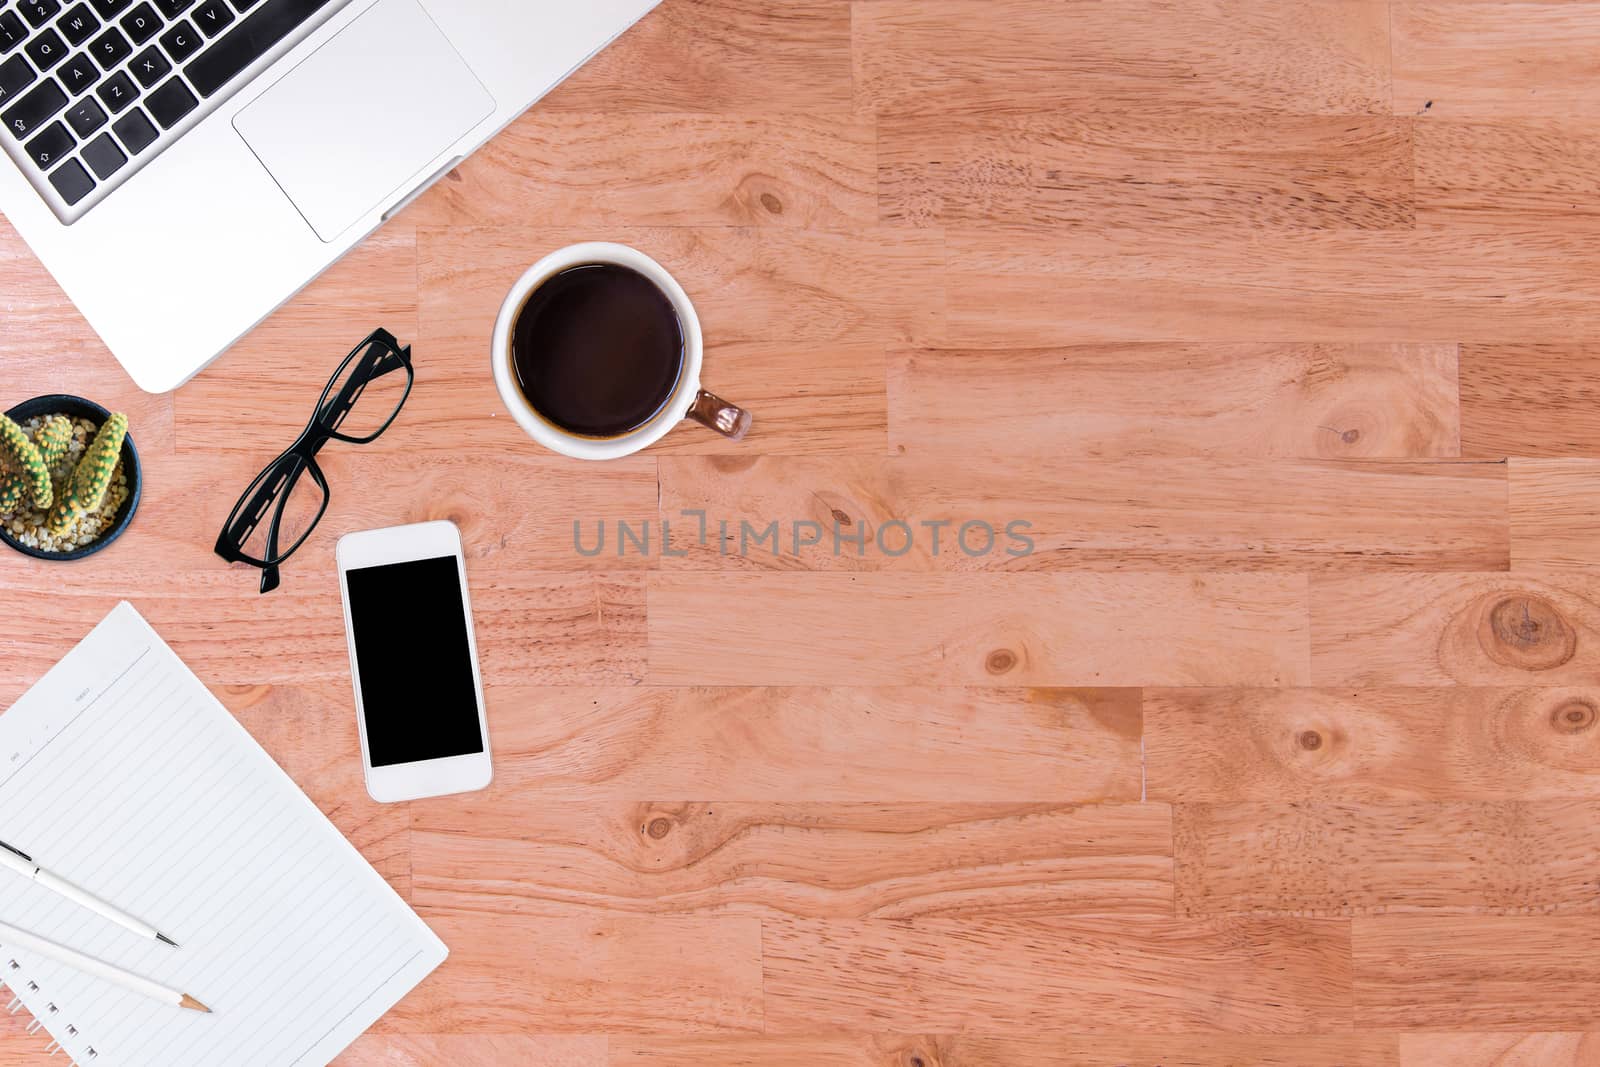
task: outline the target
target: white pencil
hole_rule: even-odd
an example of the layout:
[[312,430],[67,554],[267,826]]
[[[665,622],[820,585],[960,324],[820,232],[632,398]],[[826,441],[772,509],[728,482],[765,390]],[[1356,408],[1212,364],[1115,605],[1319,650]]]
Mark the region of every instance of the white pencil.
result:
[[0,923],[0,946],[8,947],[12,946],[48,957],[147,996],[179,1007],[210,1013],[209,1008],[188,994],[178,991],[4,923]]
[[8,868],[23,877],[28,878],[63,897],[106,918],[140,936],[160,941],[175,948],[177,943],[149,925],[41,867],[27,854],[0,840],[0,866]]

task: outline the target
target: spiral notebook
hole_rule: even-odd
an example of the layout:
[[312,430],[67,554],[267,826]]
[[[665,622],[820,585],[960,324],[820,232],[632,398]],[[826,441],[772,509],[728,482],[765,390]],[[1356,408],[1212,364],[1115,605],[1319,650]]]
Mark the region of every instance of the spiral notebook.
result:
[[325,1065],[444,960],[448,950],[128,604],[122,603],[0,719],[0,836],[33,855],[36,862],[171,935],[180,949],[147,941],[18,876],[0,870],[0,920],[200,997],[213,1014],[177,1009],[0,942],[0,978],[12,994],[9,1010],[27,1009],[73,1061],[87,1066]]

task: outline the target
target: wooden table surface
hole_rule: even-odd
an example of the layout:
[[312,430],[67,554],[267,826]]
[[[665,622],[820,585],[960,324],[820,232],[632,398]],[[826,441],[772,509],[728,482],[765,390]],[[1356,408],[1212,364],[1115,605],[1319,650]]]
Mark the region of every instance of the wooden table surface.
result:
[[[144,503],[123,542],[69,567],[0,556],[0,705],[8,705],[120,598],[129,598],[452,948],[450,960],[340,1060],[345,1064],[955,1067],[1128,1064],[1600,1064],[1600,1024],[1600,297],[1600,3],[1442,0],[667,0],[659,10],[176,395],[139,395],[9,227],[0,226],[4,400],[68,390],[128,411],[147,467]],[[743,445],[688,425],[636,458],[590,466],[541,452],[508,419],[490,381],[486,341],[501,294],[534,258],[580,238],[624,240],[676,271],[704,319],[707,384],[757,413]],[[343,531],[437,518],[456,520],[467,541],[497,774],[489,792],[404,805],[375,805],[363,791],[332,550]],[[216,530],[250,475],[297,433],[336,358],[378,323],[415,342],[418,385],[400,422],[375,446],[326,449],[333,508],[272,596],[210,554]],[[572,532],[673,520],[688,509],[715,524],[705,547],[675,529],[677,556],[576,552]],[[961,523],[1030,522],[1031,555],[952,550]],[[719,522],[781,523],[782,551],[721,549]],[[788,543],[798,521],[869,538],[867,553]],[[0,1059],[34,1064],[44,1043],[7,1020]]]

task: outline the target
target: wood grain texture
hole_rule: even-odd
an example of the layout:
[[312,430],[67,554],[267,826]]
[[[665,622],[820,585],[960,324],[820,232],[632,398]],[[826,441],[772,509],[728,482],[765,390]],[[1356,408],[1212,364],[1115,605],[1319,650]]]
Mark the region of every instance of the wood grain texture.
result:
[[648,579],[649,682],[660,684],[911,684],[930,681],[956,685],[1295,684],[1306,679],[1305,580],[1300,577],[1232,575],[725,575],[655,574]]
[[512,1063],[533,1067],[605,1067],[608,1062],[608,1041],[604,1035],[544,1036],[502,1035],[480,1036],[460,1034],[416,1034],[398,1035],[370,1033],[357,1040],[335,1063],[340,1067],[428,1067],[446,1062],[459,1067],[492,1067]]
[[697,1067],[708,1062],[733,1067],[808,1067],[824,1063],[834,1067],[901,1067],[921,1061],[924,1067],[1101,1067],[1113,1063],[1121,1067],[1233,1067],[1242,1063],[1262,1067],[1346,1067],[1351,1064],[1398,1067],[1398,1041],[1392,1036],[1301,1034],[1289,1037],[1205,1034],[997,1036],[977,1033],[956,1035],[885,1036],[881,1035],[678,1037],[613,1036],[610,1041],[611,1067]]
[[1395,0],[1392,5],[1393,105],[1397,115],[1424,111],[1442,118],[1538,118],[1549,115],[1592,116],[1600,112],[1600,96],[1591,78],[1594,60],[1586,45],[1593,33],[1593,12],[1584,4],[1569,4],[1554,0],[1489,0],[1460,3],[1453,0]]
[[874,224],[879,216],[874,124],[870,122],[799,116],[603,112],[575,114],[539,109],[523,116],[410,207],[400,222],[420,227],[516,224],[563,226],[579,215],[598,225],[740,225],[832,229]]
[[1169,113],[1094,112],[1068,115],[985,116],[960,120],[939,112],[880,116],[878,124],[879,194],[884,221],[918,225],[971,225],[1031,228],[1046,225],[1057,231],[1180,226],[1202,217],[1210,225],[1251,229],[1410,229],[1413,223],[1411,120],[1377,117],[1332,123],[1321,117],[1223,112],[1204,113],[1175,108]]
[[1591,992],[1600,955],[1600,920],[1594,917],[1408,916],[1352,919],[1355,1020],[1361,1028],[1437,1030],[1594,1030],[1598,1020]]
[[1592,863],[1600,834],[1595,801],[1431,802],[1385,805],[1302,803],[1181,804],[1174,809],[1175,901],[1179,915],[1348,915],[1432,913],[1560,915],[1600,910]]
[[1375,575],[1350,578],[1314,576],[1311,580],[1311,678],[1318,685],[1590,685],[1600,679],[1600,591],[1589,574],[1524,571],[1506,575]]
[[[1240,462],[1194,459],[1059,462],[1044,470],[1024,457],[944,457],[830,460],[720,457],[660,460],[660,501],[664,516],[704,514],[708,536],[699,538],[699,518],[680,524],[660,556],[663,569],[706,570],[1018,571],[1095,570],[1149,571],[1502,570],[1509,565],[1506,527],[1501,520],[1506,490],[1504,464],[1439,463]],[[755,543],[774,520],[777,535]]]
[[1588,687],[1497,688],[1443,687],[1370,689],[1146,689],[1143,693],[1143,743],[1148,797],[1189,804],[1332,802],[1380,805],[1418,801],[1505,801],[1568,798],[1600,799],[1600,690]]
[[1582,569],[1600,563],[1600,538],[1592,522],[1600,499],[1600,462],[1580,459],[1513,459],[1507,463],[1513,566],[1517,569]]
[[427,907],[514,915],[622,913],[790,915],[819,918],[1021,915],[1171,915],[1172,906],[1171,819],[1166,805],[1130,804],[1074,807],[916,804],[778,805],[770,803],[634,801],[577,796],[556,808],[490,809],[476,799],[439,804],[413,818],[412,855],[428,874],[416,882],[416,902]]
[[654,10],[612,47],[595,57],[540,103],[547,111],[616,112],[808,113],[837,114],[851,109],[851,5],[845,0],[797,0],[775,7],[756,0],[676,0]]
[[771,919],[762,922],[767,1032],[815,1031],[818,1027],[942,1032],[987,1027],[1038,1031],[1133,1030],[1173,1032],[1215,1028],[1238,1032],[1314,1032],[1350,1028],[1349,924],[1342,920],[1150,920],[1049,919],[927,920],[922,921]]
[[481,913],[421,907],[421,916],[453,951],[447,961],[387,1016],[387,1028],[398,1033],[469,1033],[473,1034],[578,1033],[618,1030],[752,1031],[761,1029],[763,1016],[761,919],[747,916],[609,916],[542,918],[522,915],[514,922],[485,922]]
[[[517,451],[419,456],[398,441],[384,446],[381,439],[368,449],[331,443],[317,458],[331,486],[325,522],[336,524],[328,529],[362,529],[447,518],[461,528],[470,557],[518,571],[638,570],[657,563],[637,554],[584,555],[577,546],[590,543],[598,523],[640,525],[658,518],[656,460],[633,456],[596,470],[551,454]],[[165,568],[180,572],[215,570],[222,562],[212,553],[217,533],[226,522],[237,496],[277,454],[269,447],[259,451],[216,451],[202,461],[190,454],[157,454],[143,461],[149,483],[142,506],[150,506],[139,540],[116,545],[115,567],[122,570]],[[332,574],[337,539],[319,528],[293,558],[294,571],[284,568],[286,586],[297,573]],[[321,499],[310,480],[295,492]],[[279,432],[280,446],[294,440],[295,429]]]
[[1600,455],[1600,351],[1577,340],[1544,344],[1463,344],[1460,359],[1461,437],[1463,455],[1482,458],[1527,457],[1579,457]]
[[1271,8],[1235,0],[1197,5],[1170,6],[1151,0],[1106,4],[1082,0],[1044,7],[1026,0],[867,0],[854,7],[855,89],[859,104],[880,111],[914,110],[943,114],[1072,110],[1141,110],[1156,105],[1193,106],[1197,78],[1207,85],[1204,107],[1346,115],[1389,111],[1388,4],[1362,0],[1288,0]]
[[1508,1034],[1504,1033],[1433,1034],[1403,1034],[1399,1036],[1401,1067],[1568,1067],[1591,1067],[1600,1062],[1600,1035],[1579,1033]]
[[992,452],[1038,459],[1161,456],[1360,459],[1453,457],[1460,453],[1456,352],[1453,344],[1253,344],[1108,343],[1057,348],[1000,350],[896,350],[889,357],[889,440],[899,454]]
[[1141,708],[1138,690],[910,686],[902,687],[562,687],[490,685],[486,698],[495,716],[496,791],[508,813],[538,807],[543,797],[712,798],[725,803],[836,804],[844,803],[963,804],[1138,801],[1141,793]]
[[1423,226],[1483,225],[1569,229],[1596,225],[1593,125],[1586,121],[1455,121],[1432,116],[1415,120],[1411,126],[1414,149],[1417,217]]
[[[278,684],[349,680],[349,662],[338,588],[325,579],[312,585],[303,579],[294,592],[257,599],[257,573],[220,567],[212,571],[168,573],[108,567],[114,551],[106,551],[106,562],[81,571],[69,588],[62,588],[52,564],[37,562],[8,570],[7,593],[20,598],[49,596],[58,632],[83,635],[123,598],[132,601],[184,661],[210,685],[254,685],[268,677]],[[480,657],[486,678],[513,677],[530,684],[628,684],[640,680],[645,665],[644,588],[639,578],[623,574],[505,573],[468,562],[475,621],[478,630],[507,635],[480,645]],[[59,638],[49,631],[15,633],[8,638],[8,654],[0,663],[0,692],[9,703],[63,654]]]
[[1095,232],[1067,246],[1052,234],[953,232],[948,233],[948,339],[962,346],[1009,347],[1138,340],[1223,341],[1385,341],[1397,339],[1497,342],[1556,341],[1600,325],[1600,294],[1585,261],[1586,236],[1556,229],[1419,229],[1415,231],[1242,231],[1206,228],[1204,240],[1174,229]]

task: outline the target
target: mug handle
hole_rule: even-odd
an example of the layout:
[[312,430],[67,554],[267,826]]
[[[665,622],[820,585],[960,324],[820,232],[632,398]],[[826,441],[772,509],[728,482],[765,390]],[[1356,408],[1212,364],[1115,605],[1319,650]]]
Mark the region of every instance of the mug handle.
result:
[[749,430],[754,418],[750,412],[731,403],[702,388],[698,392],[693,403],[687,413],[687,417],[735,441],[742,440]]

